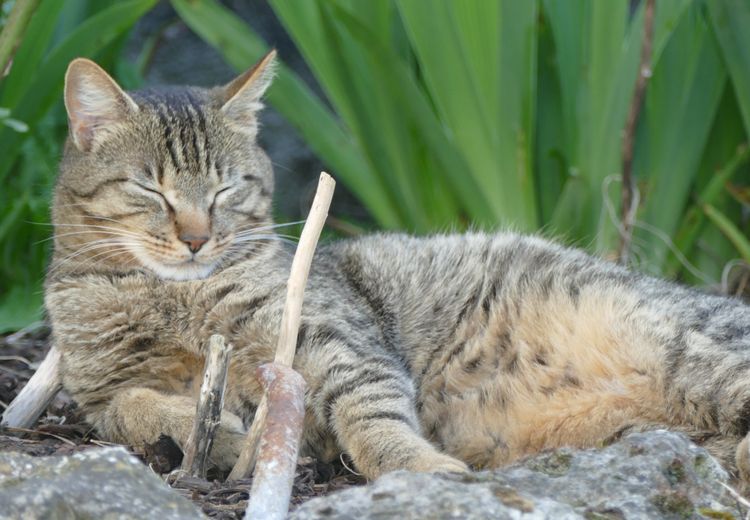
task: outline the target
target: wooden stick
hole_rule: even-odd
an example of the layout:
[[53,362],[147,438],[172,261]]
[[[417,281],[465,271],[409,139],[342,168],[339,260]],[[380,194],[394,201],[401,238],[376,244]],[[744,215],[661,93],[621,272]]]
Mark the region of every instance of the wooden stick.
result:
[[282,317],[280,334],[277,343],[276,355],[274,361],[288,367],[292,367],[296,348],[296,344],[301,318],[301,312],[305,288],[316,246],[325,223],[335,187],[335,180],[325,172],[321,172],[318,188],[306,222],[293,260],[287,285],[286,303]]
[[266,423],[257,451],[257,464],[245,516],[249,519],[282,520],[287,516],[296,467],[299,444],[302,433],[304,418],[304,401],[305,381],[295,370],[277,363],[270,363],[259,367],[260,378],[269,402]]
[[0,425],[4,427],[23,428],[28,428],[32,427],[51,402],[62,387],[60,368],[61,354],[53,345],[39,367],[21,391],[6,409]]
[[182,468],[194,477],[205,478],[208,460],[216,430],[219,425],[222,411],[226,386],[229,357],[233,346],[226,344],[222,335],[212,335],[209,342],[209,350],[206,357],[203,380],[196,408],[196,414],[192,431],[185,446]]
[[[274,361],[284,366],[292,367],[301,317],[302,303],[310,267],[316,246],[327,216],[336,182],[326,173],[322,171],[315,197],[301,236],[292,264],[287,287],[287,296],[282,318],[276,353]],[[255,466],[258,442],[265,423],[268,412],[267,392],[263,395],[258,407],[252,424],[239,458],[228,478],[236,480],[247,477]]]

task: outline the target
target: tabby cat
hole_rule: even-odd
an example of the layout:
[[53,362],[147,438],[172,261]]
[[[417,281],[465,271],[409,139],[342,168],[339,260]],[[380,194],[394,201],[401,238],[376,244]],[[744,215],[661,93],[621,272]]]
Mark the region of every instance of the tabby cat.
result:
[[[750,475],[747,435],[750,428],[750,309],[737,300],[710,295],[655,279],[542,239],[508,233],[443,235],[427,238],[382,234],[324,245],[316,253],[306,295],[294,366],[308,383],[303,451],[325,460],[347,451],[359,471],[371,479],[398,468],[416,471],[454,471],[499,466],[550,447],[599,445],[628,431],[668,426],[699,439],[729,467]],[[261,97],[272,79],[273,53],[227,85],[211,89],[184,87],[124,92],[99,66],[82,58],[70,63],[64,94],[71,128],[54,196],[54,257],[46,280],[46,306],[53,328],[53,343],[62,351],[64,386],[106,440],[137,445],[154,442],[164,433],[183,446],[191,429],[208,337],[218,332],[233,345],[225,407],[211,459],[219,468],[232,466],[260,395],[254,369],[273,357],[292,253],[276,236],[271,216],[272,170],[268,157],[255,145]]]

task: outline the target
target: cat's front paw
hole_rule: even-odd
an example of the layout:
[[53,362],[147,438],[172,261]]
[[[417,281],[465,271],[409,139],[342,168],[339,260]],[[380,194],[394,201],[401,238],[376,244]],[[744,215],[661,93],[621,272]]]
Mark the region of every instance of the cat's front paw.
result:
[[241,452],[246,436],[245,432],[220,427],[216,434],[210,457],[212,464],[223,471],[231,470],[235,464]]
[[463,462],[451,456],[438,452],[419,454],[408,466],[409,471],[433,473],[465,473],[469,471],[469,467]]

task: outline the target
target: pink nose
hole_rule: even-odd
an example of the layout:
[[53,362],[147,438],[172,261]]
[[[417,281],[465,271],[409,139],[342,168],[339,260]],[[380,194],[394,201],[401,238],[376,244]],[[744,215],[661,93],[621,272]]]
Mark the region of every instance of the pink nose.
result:
[[186,244],[192,253],[197,253],[201,248],[210,238],[206,236],[197,237],[192,235],[180,235],[179,239]]

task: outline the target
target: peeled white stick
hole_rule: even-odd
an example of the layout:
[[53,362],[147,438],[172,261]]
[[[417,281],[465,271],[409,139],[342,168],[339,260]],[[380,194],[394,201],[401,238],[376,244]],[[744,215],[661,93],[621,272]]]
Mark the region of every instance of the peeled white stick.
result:
[[8,406],[0,423],[2,427],[23,428],[29,428],[33,426],[39,417],[49,405],[62,386],[60,371],[61,354],[53,345],[37,370],[14,400]]
[[283,520],[287,516],[296,469],[299,446],[304,420],[304,403],[305,381],[298,373],[291,368],[274,362],[261,366],[258,370],[265,394],[268,398],[268,412],[257,450],[257,461],[249,500],[246,508],[245,519]]
[[196,477],[205,478],[208,460],[216,430],[219,426],[223,407],[227,378],[228,364],[232,346],[225,343],[223,336],[219,335],[212,335],[209,342],[208,353],[206,357],[203,381],[198,399],[193,428],[186,444],[182,465],[182,469]]
[[[321,172],[319,184],[294,257],[287,286],[287,294],[274,362],[290,368],[293,362],[300,323],[303,298],[309,272],[316,246],[327,217],[335,186],[333,178],[325,172]],[[266,391],[257,407],[254,419],[237,462],[229,475],[229,479],[237,480],[248,476],[255,466],[258,442],[268,414],[268,400]]]

